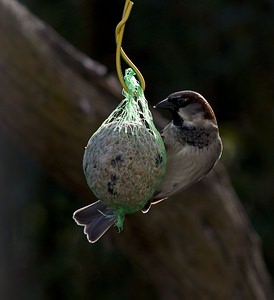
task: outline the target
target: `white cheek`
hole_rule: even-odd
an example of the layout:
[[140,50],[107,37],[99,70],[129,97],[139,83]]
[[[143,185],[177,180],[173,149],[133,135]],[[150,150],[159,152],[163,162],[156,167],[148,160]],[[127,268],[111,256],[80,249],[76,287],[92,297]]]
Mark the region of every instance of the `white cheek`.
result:
[[204,112],[202,111],[200,106],[194,105],[190,105],[192,106],[187,106],[189,107],[179,109],[178,113],[184,121],[189,121],[193,122],[201,120],[204,120]]

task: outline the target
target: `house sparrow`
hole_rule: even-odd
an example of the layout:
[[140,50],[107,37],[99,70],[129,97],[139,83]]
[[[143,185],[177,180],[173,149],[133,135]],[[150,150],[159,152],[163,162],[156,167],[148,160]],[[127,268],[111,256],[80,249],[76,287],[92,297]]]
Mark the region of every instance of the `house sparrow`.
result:
[[152,205],[166,199],[170,196],[188,187],[198,181],[211,170],[221,156],[222,150],[222,143],[219,134],[217,122],[213,111],[211,107],[204,97],[196,92],[192,91],[179,91],[171,94],[165,99],[157,104],[154,108],[168,109],[174,118],[164,129],[162,133],[162,137],[164,141],[167,153],[167,169],[164,178],[152,200],[147,203],[143,210],[144,213],[148,211]]
[[[222,151],[222,143],[219,135],[217,122],[213,111],[208,102],[198,93],[191,91],[181,91],[172,94],[162,101],[157,104],[155,108],[160,108],[167,109],[171,112],[173,119],[164,129],[162,133],[162,137],[164,141],[167,153],[167,167],[165,175],[162,182],[152,198],[145,206],[142,210],[145,214],[150,209],[151,205],[155,204],[163,200],[198,181],[211,170],[218,160]],[[94,243],[116,222],[116,218],[112,211],[99,200],[97,202],[82,208],[74,212],[73,217],[77,224],[84,226],[84,232],[90,242]]]

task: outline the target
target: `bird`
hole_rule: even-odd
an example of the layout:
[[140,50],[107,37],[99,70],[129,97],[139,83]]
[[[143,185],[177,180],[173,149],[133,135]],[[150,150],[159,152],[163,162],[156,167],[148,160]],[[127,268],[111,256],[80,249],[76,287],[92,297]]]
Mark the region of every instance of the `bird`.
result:
[[[157,103],[154,108],[168,110],[172,117],[171,122],[162,130],[161,134],[167,153],[167,168],[163,179],[153,196],[145,205],[141,211],[146,214],[152,206],[189,187],[203,178],[215,165],[218,161],[221,155],[223,147],[219,132],[217,121],[213,110],[205,98],[200,94],[194,91],[188,90],[183,90],[171,94],[163,100]],[[84,226],[84,232],[87,236],[88,241],[92,243],[96,242],[118,220],[111,210],[99,200],[91,204],[75,211],[72,217],[78,225]]]
[[167,153],[167,169],[163,180],[152,198],[145,206],[142,211],[145,213],[148,212],[152,205],[160,202],[181,191],[186,189],[203,178],[215,165],[218,161],[222,153],[223,147],[219,132],[217,121],[213,110],[205,98],[200,94],[194,91],[188,90],[172,93],[166,98],[155,105],[155,109],[167,109],[171,114],[173,119],[163,130],[161,134]]

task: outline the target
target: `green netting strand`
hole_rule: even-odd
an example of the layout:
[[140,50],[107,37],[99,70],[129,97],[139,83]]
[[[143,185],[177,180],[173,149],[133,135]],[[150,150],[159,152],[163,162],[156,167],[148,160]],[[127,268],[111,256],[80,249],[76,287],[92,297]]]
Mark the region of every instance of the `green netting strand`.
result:
[[152,198],[160,183],[164,175],[166,166],[166,152],[162,139],[153,122],[152,116],[143,92],[138,82],[132,69],[127,69],[124,79],[129,91],[128,93],[123,91],[125,98],[103,123],[90,139],[85,151],[83,163],[84,170],[88,185],[96,196],[105,204],[113,210],[117,217],[116,227],[122,228],[125,214],[133,213],[143,208],[147,201]]

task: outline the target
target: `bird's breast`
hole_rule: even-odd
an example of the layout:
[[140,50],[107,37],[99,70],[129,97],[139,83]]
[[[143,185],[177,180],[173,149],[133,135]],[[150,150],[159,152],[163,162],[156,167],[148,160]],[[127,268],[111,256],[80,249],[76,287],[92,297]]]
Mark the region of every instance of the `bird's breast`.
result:
[[178,191],[188,187],[202,178],[214,165],[220,156],[222,147],[220,138],[215,136],[215,140],[211,141],[207,146],[201,147],[196,146],[186,143],[182,144],[179,140],[174,139],[170,136],[165,138],[165,142],[167,145],[167,169],[163,180],[159,188],[159,192],[156,198],[167,197],[173,195]]

